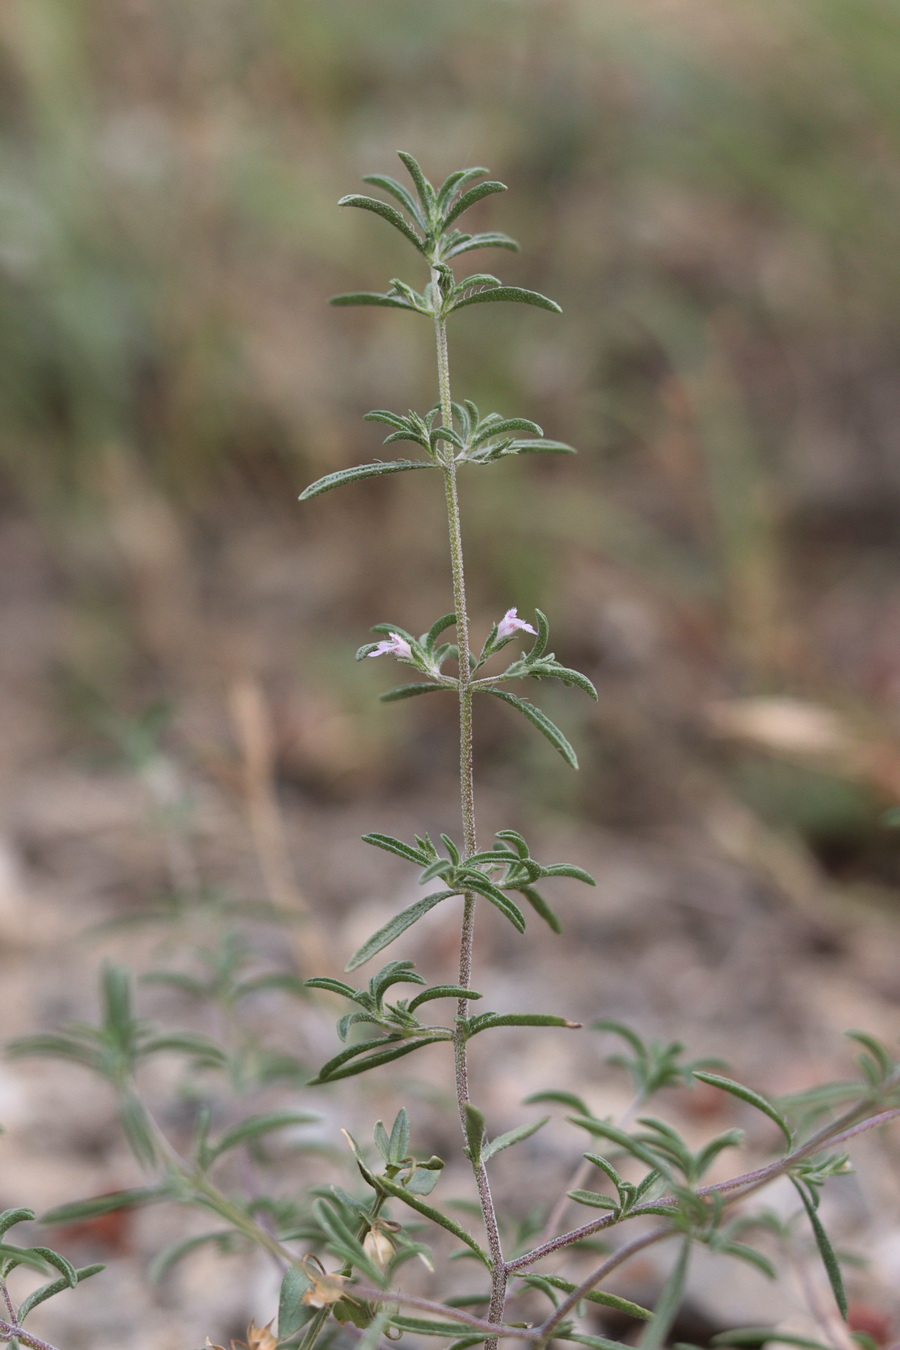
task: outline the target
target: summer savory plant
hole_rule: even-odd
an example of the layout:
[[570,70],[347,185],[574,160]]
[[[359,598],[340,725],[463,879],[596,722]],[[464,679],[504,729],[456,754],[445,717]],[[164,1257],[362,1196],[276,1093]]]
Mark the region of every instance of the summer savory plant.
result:
[[[461,260],[477,250],[518,248],[505,233],[464,231],[460,219],[478,202],[505,189],[479,168],[457,170],[435,188],[410,154],[399,155],[412,185],[378,174],[365,179],[381,196],[349,195],[340,203],[378,215],[418,253],[422,288],[395,278],[384,291],[338,295],[333,304],[387,307],[423,318],[432,329],[438,401],[425,413],[375,410],[366,419],[389,428],[385,444],[413,446],[406,458],[384,459],[330,473],[303,491],[303,503],[336,488],[399,472],[429,470],[446,503],[453,607],[418,637],[394,621],[378,623],[357,658],[396,660],[411,676],[382,696],[388,702],[434,694],[454,699],[458,707],[460,820],[437,840],[424,833],[409,841],[376,831],[363,836],[369,846],[399,856],[416,871],[427,892],[368,937],[346,962],[346,979],[314,976],[305,986],[343,1004],[335,1050],[309,1082],[311,1106],[315,1088],[357,1075],[377,1073],[428,1045],[444,1044],[458,1117],[458,1156],[471,1175],[476,1203],[465,1209],[441,1194],[445,1160],[417,1147],[415,1123],[402,1105],[389,1125],[375,1122],[371,1142],[346,1136],[353,1173],[346,1186],[298,1187],[290,1199],[229,1183],[225,1162],[244,1149],[264,1165],[260,1145],[271,1133],[311,1120],[306,1111],[252,1112],[223,1130],[200,1103],[191,1150],[178,1152],[141,1095],[136,1076],[142,1060],[160,1053],[182,1053],[191,1065],[224,1072],[238,1098],[252,1108],[258,1089],[281,1074],[296,1083],[298,1063],[269,1059],[251,1038],[224,1045],[194,1033],[163,1033],[134,1014],[129,975],[113,965],[103,971],[103,1021],[19,1040],[13,1052],[64,1056],[104,1076],[118,1091],[125,1130],[137,1159],[153,1174],[148,1185],[54,1211],[56,1221],[167,1198],[214,1215],[217,1228],[181,1242],[160,1258],[161,1270],[202,1242],[261,1247],[282,1274],[278,1308],[256,1310],[241,1350],[348,1345],[380,1350],[388,1343],[495,1349],[501,1340],[541,1350],[553,1340],[605,1350],[625,1344],[601,1332],[628,1325],[629,1344],[652,1350],[669,1345],[697,1247],[749,1264],[770,1280],[797,1241],[799,1219],[828,1278],[830,1306],[810,1309],[817,1336],[776,1333],[766,1319],[716,1337],[717,1345],[756,1346],[773,1339],[829,1350],[845,1350],[847,1300],[839,1261],[817,1212],[823,1184],[849,1167],[845,1146],[856,1134],[900,1117],[900,1067],[877,1039],[856,1032],[859,1075],[777,1104],[699,1061],[686,1061],[680,1045],[648,1042],[620,1022],[594,1023],[623,1046],[614,1061],[632,1077],[634,1100],[620,1119],[598,1114],[576,1094],[551,1088],[529,1100],[561,1108],[588,1147],[573,1159],[571,1184],[534,1223],[498,1209],[490,1183],[494,1158],[523,1144],[550,1119],[531,1120],[498,1135],[470,1091],[470,1053],[480,1053],[481,1038],[509,1027],[558,1028],[561,1036],[577,1026],[563,1015],[482,1010],[475,967],[476,914],[489,904],[519,933],[530,919],[559,932],[545,883],[595,884],[577,865],[539,862],[521,832],[501,828],[488,844],[478,839],[473,764],[473,713],[477,701],[498,699],[526,720],[574,770],[578,760],[565,735],[528,695],[538,681],[551,679],[596,700],[591,680],[548,652],[548,621],[542,613],[523,615],[505,599],[487,636],[473,634],[467,602],[457,478],[519,454],[572,454],[529,418],[486,413],[452,395],[448,354],[448,320],[475,305],[515,302],[557,314],[554,301],[483,272],[457,276]],[[646,1105],[660,1089],[700,1081],[759,1113],[781,1147],[769,1163],[721,1181],[720,1155],[741,1145],[742,1131],[728,1128],[697,1149]],[[0,1340],[47,1350],[22,1324],[34,1305],[96,1270],[77,1271],[47,1248],[12,1246],[6,1231],[28,1214],[15,1210],[0,1218]],[[263,987],[297,993],[285,973],[247,974],[247,953],[233,938],[200,955],[208,978],[180,976],[172,981],[232,1011]],[[430,986],[403,955],[378,963],[414,924],[440,906],[448,925],[459,916],[458,963],[442,983]],[[614,1293],[610,1278],[640,1253],[663,1244],[672,1250],[656,1297],[641,1305]],[[59,1275],[16,1307],[5,1282],[18,1264],[55,1268]],[[747,1203],[775,1179],[788,1179],[797,1194],[796,1215],[788,1219]],[[403,1278],[412,1258],[425,1261],[429,1286]],[[530,1162],[523,1162],[519,1188],[528,1192]],[[456,1257],[468,1258],[471,1279],[463,1281]]]

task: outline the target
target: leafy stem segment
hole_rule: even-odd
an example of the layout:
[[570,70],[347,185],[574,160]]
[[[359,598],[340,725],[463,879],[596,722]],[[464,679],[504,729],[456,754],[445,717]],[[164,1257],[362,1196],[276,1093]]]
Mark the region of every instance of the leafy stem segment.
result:
[[[454,223],[477,201],[506,189],[479,168],[456,171],[435,189],[412,156],[401,152],[400,157],[412,180],[413,190],[383,174],[365,179],[393,200],[351,194],[340,202],[376,214],[398,231],[426,259],[430,277],[422,292],[395,278],[386,292],[356,292],[335,297],[332,303],[405,309],[433,318],[439,404],[426,418],[379,411],[369,415],[393,428],[386,441],[409,440],[425,449],[427,460],[379,462],[330,474],[304,491],[304,499],[357,479],[432,465],[442,471],[448,524],[454,610],[418,642],[400,628],[380,624],[383,640],[360,649],[359,658],[389,654],[420,669],[427,680],[391,690],[388,699],[404,698],[434,689],[455,687],[458,701],[460,802],[463,842],[461,856],[452,845],[447,862],[425,856],[425,877],[441,876],[446,887],[409,907],[370,938],[351,959],[348,970],[369,959],[436,904],[453,895],[462,896],[456,1019],[453,1030],[422,1026],[414,1015],[413,1000],[386,1008],[378,991],[363,992],[333,981],[328,986],[356,1002],[359,1009],[341,1020],[342,1037],[358,1022],[378,1022],[387,1035],[346,1048],[319,1071],[319,1082],[384,1063],[427,1043],[449,1037],[453,1042],[458,1111],[479,1195],[492,1268],[489,1323],[501,1323],[507,1275],[482,1149],[473,1145],[467,1042],[476,1031],[511,1020],[493,1013],[469,1019],[476,900],[485,897],[521,930],[525,918],[505,892],[515,886],[553,927],[556,921],[532,885],[543,870],[532,866],[527,847],[502,841],[490,855],[478,856],[473,765],[473,697],[476,690],[488,691],[521,711],[574,767],[577,760],[563,735],[537,708],[474,674],[517,628],[536,631],[509,612],[504,620],[509,632],[496,625],[477,660],[471,652],[457,477],[460,462],[485,463],[525,450],[570,451],[560,442],[544,442],[540,427],[526,419],[480,418],[474,404],[456,405],[452,401],[446,321],[451,312],[478,304],[510,301],[558,312],[559,307],[540,293],[504,284],[490,273],[476,273],[457,281],[450,260],[485,246],[516,250],[516,242],[500,232],[464,233]],[[533,671],[524,663],[499,678],[551,674],[594,690],[587,680],[549,660]],[[448,623],[456,623],[456,644],[435,649],[436,637]],[[455,680],[441,672],[441,662],[452,653],[459,669]],[[394,962],[394,979],[411,978]],[[499,883],[493,876],[499,864],[507,869]],[[520,431],[537,440],[518,439]]]

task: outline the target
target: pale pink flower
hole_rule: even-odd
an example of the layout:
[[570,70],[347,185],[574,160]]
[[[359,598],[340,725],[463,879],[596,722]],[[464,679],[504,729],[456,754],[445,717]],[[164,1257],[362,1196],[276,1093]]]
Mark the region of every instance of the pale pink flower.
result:
[[498,625],[497,634],[497,640],[502,641],[513,636],[516,631],[522,631],[537,636],[536,629],[526,622],[518,618],[516,608],[510,608]]
[[399,658],[408,660],[412,658],[412,651],[408,642],[396,633],[391,632],[388,639],[382,639],[372,651],[368,653],[369,658],[389,654]]

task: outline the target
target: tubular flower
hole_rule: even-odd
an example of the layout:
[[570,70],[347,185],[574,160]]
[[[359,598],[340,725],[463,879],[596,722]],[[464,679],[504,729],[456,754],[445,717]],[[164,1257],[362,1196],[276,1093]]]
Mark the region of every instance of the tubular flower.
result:
[[516,631],[522,631],[536,636],[536,629],[528,623],[518,618],[516,608],[510,608],[498,625],[497,636],[497,641],[503,641],[513,636]]
[[388,654],[393,655],[401,659],[408,660],[412,659],[412,652],[409,643],[397,633],[391,632],[388,639],[381,640],[367,656],[374,657]]

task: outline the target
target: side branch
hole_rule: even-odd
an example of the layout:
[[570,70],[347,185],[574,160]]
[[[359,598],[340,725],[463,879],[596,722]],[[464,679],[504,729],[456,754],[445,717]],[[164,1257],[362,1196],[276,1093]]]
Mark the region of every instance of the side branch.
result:
[[50,1343],[30,1333],[20,1326],[8,1322],[0,1319],[0,1341],[7,1342],[15,1340],[29,1347],[33,1350],[57,1350]]
[[[726,1197],[726,1203],[732,1203],[755,1191],[789,1170],[795,1164],[827,1147],[837,1145],[863,1132],[887,1123],[900,1117],[900,1106],[851,1124],[859,1114],[859,1108],[849,1112],[819,1131],[804,1144],[771,1164],[725,1181],[698,1188],[695,1194],[701,1196],[718,1194]],[[636,1206],[624,1216],[611,1213],[548,1241],[506,1264],[509,1273],[528,1267],[541,1258],[628,1219],[654,1214],[663,1206],[675,1209],[678,1200],[671,1196],[663,1196],[651,1203]]]

